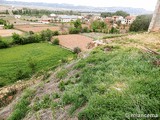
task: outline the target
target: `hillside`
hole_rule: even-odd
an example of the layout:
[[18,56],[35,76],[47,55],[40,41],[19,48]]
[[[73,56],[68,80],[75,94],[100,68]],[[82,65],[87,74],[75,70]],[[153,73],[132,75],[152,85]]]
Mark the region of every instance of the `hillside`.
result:
[[[112,119],[121,120],[131,120],[136,118],[132,118],[131,114],[153,114],[152,118],[148,118],[158,120],[157,116],[160,112],[160,86],[159,88],[160,80],[160,34],[147,34],[135,34],[117,38],[106,39],[106,45],[95,48],[92,52],[81,54],[78,59],[60,66],[54,71],[53,70],[49,77],[37,84],[31,86],[25,90],[15,98],[10,105],[1,109],[0,114],[0,118],[8,118],[8,120],[21,120],[19,119],[30,120],[40,119],[43,120],[54,120],[52,119],[61,120],[108,120]],[[142,116],[141,120],[146,120],[146,117]]]

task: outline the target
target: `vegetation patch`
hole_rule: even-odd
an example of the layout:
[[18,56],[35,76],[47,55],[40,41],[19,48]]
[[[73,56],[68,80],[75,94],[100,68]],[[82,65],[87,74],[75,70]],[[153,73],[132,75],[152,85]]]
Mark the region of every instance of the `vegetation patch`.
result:
[[60,61],[61,59],[74,58],[75,55],[71,52],[61,48],[58,46],[54,46],[47,43],[33,43],[35,44],[31,44],[20,46],[16,46],[11,48],[3,49],[0,50],[1,59],[0,60],[0,85],[1,87],[15,82],[20,79],[26,79],[24,78],[29,77],[34,73],[39,72],[43,70],[43,71],[47,71],[53,69],[61,63]]
[[79,111],[78,118],[80,120],[95,120],[118,119],[120,120],[125,119],[129,119],[124,114],[159,114],[160,107],[160,96],[159,94],[160,90],[158,86],[160,84],[159,80],[160,74],[159,75],[160,68],[153,65],[152,62],[154,56],[150,54],[141,52],[140,50],[133,48],[123,48],[116,46],[112,46],[110,51],[106,54],[103,50],[107,47],[99,47],[91,52],[90,56],[86,59],[82,59],[74,68],[75,69],[81,70],[81,75],[77,78],[77,82],[72,84],[67,84],[63,83],[62,85],[64,89],[64,93],[62,97],[62,101],[64,105],[71,105],[70,114],[74,114],[74,112],[84,106],[84,108]]
[[26,115],[27,113],[30,109],[29,105],[31,101],[30,101],[34,96],[34,94],[35,90],[31,89],[27,89],[23,94],[22,98],[21,98],[15,106],[12,113],[7,120],[19,120],[23,119]]
[[68,72],[67,70],[61,70],[61,71],[57,73],[56,77],[59,79],[65,78],[67,76]]

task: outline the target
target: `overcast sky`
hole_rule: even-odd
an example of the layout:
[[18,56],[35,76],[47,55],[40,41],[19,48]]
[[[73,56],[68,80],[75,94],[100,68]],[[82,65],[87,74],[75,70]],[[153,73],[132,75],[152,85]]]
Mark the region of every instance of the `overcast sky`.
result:
[[34,2],[41,2],[56,3],[65,3],[77,5],[93,6],[98,7],[116,7],[114,6],[123,7],[129,7],[140,8],[144,8],[148,10],[152,10],[153,11],[155,7],[157,0],[11,0],[14,1],[19,1]]

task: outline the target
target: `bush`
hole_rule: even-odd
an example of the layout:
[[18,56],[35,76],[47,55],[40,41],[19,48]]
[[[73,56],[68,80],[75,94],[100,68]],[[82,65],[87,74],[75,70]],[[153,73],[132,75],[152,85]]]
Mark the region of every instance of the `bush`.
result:
[[59,40],[60,39],[56,38],[54,39],[52,44],[57,45],[59,45]]
[[35,33],[33,31],[29,31],[29,34],[32,35]]
[[13,29],[14,27],[14,25],[12,24],[4,24],[4,29]]
[[65,85],[64,81],[61,81],[58,86],[58,88],[62,91],[66,90],[65,89]]
[[2,19],[0,19],[0,24],[2,25],[6,24],[6,21]]
[[91,28],[93,32],[102,32],[103,29],[107,29],[108,28],[106,23],[101,21],[96,20],[91,23]]
[[35,61],[31,58],[28,60],[28,65],[32,72],[34,73],[36,71],[36,67],[37,65]]
[[74,51],[74,53],[78,54],[82,51],[81,50],[79,47],[75,47],[73,51]]
[[42,42],[43,41],[50,41],[52,37],[53,33],[50,29],[46,29],[48,30],[43,30],[41,33]]
[[6,42],[2,41],[2,38],[0,36],[0,49],[9,47],[9,46]]
[[80,33],[80,29],[78,28],[73,28],[73,27],[69,29],[69,33],[72,34],[76,34]]
[[129,29],[129,30],[134,32],[143,31],[147,31],[149,27],[151,20],[152,16],[150,15],[140,15],[142,16],[137,16],[136,20],[132,23]]
[[16,74],[16,78],[17,80],[24,79],[28,77],[29,77],[29,73],[25,72],[24,72],[20,69],[18,69]]
[[66,77],[68,73],[68,71],[66,70],[61,70],[61,71],[57,73],[56,77],[59,79],[62,79]]
[[54,31],[53,34],[53,36],[58,36],[60,34],[59,31]]
[[90,31],[88,27],[84,27],[82,30],[82,33],[89,33]]
[[114,33],[117,33],[118,35],[119,31],[119,30],[113,27],[112,27],[110,31],[108,32],[112,34]]
[[13,43],[18,44],[22,44],[22,39],[20,35],[16,33],[14,33],[12,34],[13,42]]

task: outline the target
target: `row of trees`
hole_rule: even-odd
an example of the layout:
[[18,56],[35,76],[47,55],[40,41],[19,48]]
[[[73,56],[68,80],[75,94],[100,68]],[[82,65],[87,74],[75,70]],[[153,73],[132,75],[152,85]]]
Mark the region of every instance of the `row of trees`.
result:
[[15,33],[12,35],[13,41],[14,44],[18,44],[22,45],[32,43],[37,43],[43,41],[50,41],[53,35],[54,36],[59,35],[59,32],[58,31],[54,31],[54,32],[48,29],[46,30],[44,30],[39,33],[33,33],[32,31],[28,32],[31,33],[27,36],[20,36],[20,35]]
[[71,11],[73,10],[69,11],[56,11],[44,10],[32,9],[26,8],[22,8],[24,9],[16,10],[12,10],[12,13],[15,15],[23,15],[36,16],[49,15],[53,13],[55,14],[59,14],[72,15],[79,15],[79,13],[77,12]]
[[[30,31],[28,35],[24,36],[24,35],[22,36],[16,33],[13,33],[12,37],[13,41],[14,42],[8,43],[7,43],[4,41],[3,40],[1,36],[0,37],[0,49],[6,48],[10,47],[15,44],[22,45],[33,43],[37,43],[45,41],[51,41],[52,36],[56,36],[60,34],[59,33],[58,31],[52,31],[48,29],[46,30],[44,30],[39,33],[35,33],[31,31]],[[59,40],[57,39],[56,38],[53,42],[54,45],[58,45],[59,44]]]
[[101,17],[106,18],[107,17],[111,17],[116,15],[117,16],[121,16],[125,17],[130,15],[130,14],[124,11],[118,11],[114,12],[105,12],[101,13]]
[[110,33],[119,33],[119,30],[115,28],[112,27],[109,31],[109,29],[107,25],[104,21],[96,20],[91,23],[90,28],[86,27],[82,28],[82,24],[81,19],[80,21],[79,19],[71,23],[71,27],[69,29],[69,33],[71,34],[86,33],[91,32],[95,32]]

